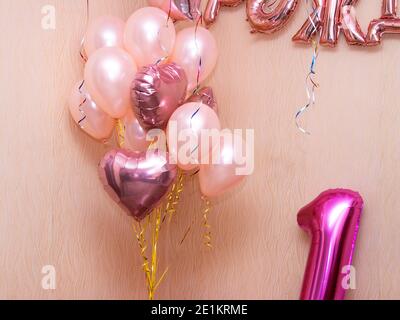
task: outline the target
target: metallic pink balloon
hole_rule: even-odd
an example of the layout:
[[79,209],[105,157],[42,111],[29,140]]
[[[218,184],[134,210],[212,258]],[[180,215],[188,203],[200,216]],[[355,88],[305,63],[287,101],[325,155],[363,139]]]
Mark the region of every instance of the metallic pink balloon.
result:
[[346,292],[343,283],[345,275],[342,274],[343,268],[351,265],[363,206],[363,200],[359,194],[349,190],[338,189],[325,191],[313,201],[298,212],[298,225],[312,235],[312,242],[304,278],[301,296],[301,300],[343,300]]
[[382,7],[382,15],[380,19],[374,20],[370,22],[367,38],[367,45],[372,46],[377,45],[381,43],[381,39],[383,34],[400,34],[400,19],[397,15],[397,0],[383,0]]
[[186,101],[187,103],[192,102],[201,102],[211,108],[218,114],[218,105],[212,89],[211,87],[205,87],[197,91]]
[[174,63],[167,64],[157,64],[144,67],[138,72],[132,85],[132,90],[131,95],[134,107],[134,111],[137,118],[145,129],[150,129],[157,128],[164,129],[173,113],[185,100],[188,82],[185,72],[181,67]]
[[235,7],[241,4],[245,0],[208,0],[207,6],[206,6],[204,14],[204,21],[206,26],[208,27],[215,23],[221,7]]
[[293,41],[301,43],[309,43],[315,34],[321,32],[320,43],[325,46],[336,46],[341,29],[349,45],[366,45],[366,38],[357,20],[354,7],[359,0],[313,0],[314,4],[314,10],[307,19],[303,25],[293,38]]
[[138,221],[142,220],[153,211],[162,200],[169,190],[177,174],[177,167],[168,163],[168,154],[164,155],[155,151],[148,154],[144,152],[136,152],[125,150],[113,150],[105,155],[99,166],[99,174],[106,190],[114,200],[134,218]]
[[157,7],[161,9],[165,12],[170,14],[171,18],[175,20],[195,20],[199,17],[200,13],[200,8],[201,0],[148,0],[148,3],[152,6]]
[[298,0],[279,0],[279,3],[277,4],[276,0],[247,0],[247,14],[248,20],[252,28],[252,32],[271,33],[275,32],[282,28],[287,22],[294,12],[298,3]]

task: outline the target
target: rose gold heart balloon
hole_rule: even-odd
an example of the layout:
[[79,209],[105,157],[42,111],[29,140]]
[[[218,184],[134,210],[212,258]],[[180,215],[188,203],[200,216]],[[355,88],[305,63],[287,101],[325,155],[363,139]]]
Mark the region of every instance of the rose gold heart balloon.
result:
[[168,154],[164,154],[156,151],[149,153],[124,150],[113,150],[104,157],[99,166],[99,174],[106,190],[114,200],[134,218],[138,221],[141,221],[155,209],[165,196],[176,177],[177,173],[177,167],[168,163]]
[[212,109],[218,114],[218,105],[215,96],[211,87],[205,87],[197,91],[186,101],[187,103],[192,102],[200,102],[208,106]]
[[133,83],[131,96],[133,101],[135,115],[145,129],[150,129],[157,128],[164,129],[173,113],[184,101],[188,83],[186,75],[183,69],[174,63],[159,65],[150,65],[142,68],[137,74]]

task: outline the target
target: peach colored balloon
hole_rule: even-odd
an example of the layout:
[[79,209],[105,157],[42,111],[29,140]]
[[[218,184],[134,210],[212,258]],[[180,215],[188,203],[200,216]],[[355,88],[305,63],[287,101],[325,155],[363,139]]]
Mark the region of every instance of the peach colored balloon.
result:
[[132,110],[129,110],[127,114],[123,119],[123,123],[125,127],[125,148],[134,151],[147,151],[148,148],[151,142],[146,140],[147,133],[140,124],[134,114]]
[[103,110],[113,118],[122,118],[131,106],[130,88],[135,76],[137,69],[136,65],[131,56],[121,48],[102,48],[92,54],[86,64],[85,69],[85,81],[87,90],[93,99]]
[[[211,142],[208,150],[202,150],[201,146],[202,142],[201,135],[201,130],[213,129],[220,130],[221,125],[217,114],[208,106],[199,102],[192,102],[184,105],[177,109],[170,118],[167,129],[167,138],[170,155],[172,155],[177,161],[179,166],[182,170],[189,171],[197,169],[199,167],[200,161],[203,157],[207,157],[211,149]],[[185,133],[193,135],[196,139],[192,144],[188,137],[186,140],[179,141],[179,135]]]
[[172,52],[174,47],[176,36],[175,27],[171,19],[168,19],[168,15],[160,9],[153,7],[146,7],[135,11],[127,21],[124,36],[124,44],[126,49],[133,57],[139,67],[155,63],[162,58],[169,56]]
[[[205,80],[212,72],[215,68],[218,56],[218,50],[216,42],[212,34],[206,29],[202,27],[198,27],[196,32],[196,27],[193,27],[184,29],[177,34],[175,48],[171,59],[182,67],[183,67],[187,75],[189,82],[188,90],[190,91],[197,87],[197,78],[199,73],[199,83]],[[199,70],[200,62],[201,58],[201,66]]]
[[104,47],[123,47],[123,38],[125,23],[122,19],[112,16],[100,16],[89,24],[85,37],[84,44],[85,52],[88,57],[92,54],[97,50]]
[[95,103],[87,92],[83,81],[79,81],[73,88],[69,100],[69,108],[71,115],[74,120],[81,128],[85,132],[92,137],[98,140],[105,140],[111,137],[115,124],[115,120],[109,116],[102,110]]
[[[238,175],[237,169],[244,165],[239,163],[242,155],[245,154],[246,148],[245,143],[241,136],[233,136],[233,139],[221,139],[221,146],[215,146],[212,153],[212,158],[209,165],[201,165],[199,175],[200,188],[203,195],[211,198],[221,196],[221,195],[237,185],[245,179],[245,175]],[[234,142],[235,140],[242,142],[238,144]]]

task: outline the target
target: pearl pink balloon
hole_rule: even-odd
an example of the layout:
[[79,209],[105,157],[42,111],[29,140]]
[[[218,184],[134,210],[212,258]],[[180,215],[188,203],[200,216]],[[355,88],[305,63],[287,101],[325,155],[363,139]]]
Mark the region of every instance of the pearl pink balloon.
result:
[[85,52],[88,57],[92,54],[97,50],[104,47],[123,47],[123,38],[125,23],[122,19],[112,16],[102,16],[99,17],[89,24],[87,31],[85,36],[84,45]]
[[[177,34],[177,37],[174,51],[171,59],[185,69],[189,82],[188,90],[190,91],[197,87],[197,78],[199,73],[199,84],[209,76],[215,68],[218,56],[218,50],[216,42],[212,34],[206,29],[202,27],[198,27],[196,32],[196,27],[193,27],[184,29]],[[201,60],[201,67],[200,64],[200,58]]]
[[122,118],[131,106],[130,92],[130,88],[135,76],[137,69],[135,63],[129,54],[120,48],[102,48],[93,53],[86,64],[85,69],[85,82],[89,93],[96,103],[108,114],[114,118]]
[[123,123],[125,127],[125,148],[134,151],[147,151],[148,148],[151,142],[146,140],[147,134],[145,130],[140,124],[138,120],[135,116],[132,110],[129,110],[127,114],[123,119]]
[[[193,102],[191,103],[187,103],[176,110],[171,117],[167,129],[167,140],[170,154],[177,159],[178,165],[182,170],[189,171],[196,169],[200,164],[202,156],[207,157],[212,146],[210,144],[210,150],[201,150],[201,130],[214,129],[220,130],[221,126],[218,116],[210,107],[200,102]],[[187,155],[189,159],[184,159],[180,158],[179,153],[182,152],[181,148],[190,141],[178,141],[179,133],[183,130],[189,133],[193,133],[197,140],[195,145],[190,146],[190,150],[196,150],[199,152]]]
[[115,121],[96,105],[87,92],[83,81],[79,81],[73,88],[69,100],[69,109],[72,117],[82,130],[95,139],[100,140],[105,140],[111,137],[115,124]]
[[172,52],[175,42],[176,34],[175,27],[171,19],[168,20],[168,15],[160,9],[153,7],[145,7],[134,12],[127,22],[124,35],[124,44],[126,49],[133,57],[139,67],[154,64],[163,58],[169,56]]
[[[243,181],[245,176],[237,174],[237,169],[243,166],[238,164],[235,159],[239,159],[243,153],[241,149],[246,150],[245,142],[243,140],[239,135],[238,138],[226,139],[228,140],[221,139],[221,148],[217,147],[213,150],[212,155],[213,159],[218,159],[218,154],[220,159],[219,163],[214,163],[210,160],[210,164],[201,166],[199,174],[200,189],[203,195],[211,198],[220,196]],[[235,139],[242,139],[242,145],[239,146],[234,143]]]

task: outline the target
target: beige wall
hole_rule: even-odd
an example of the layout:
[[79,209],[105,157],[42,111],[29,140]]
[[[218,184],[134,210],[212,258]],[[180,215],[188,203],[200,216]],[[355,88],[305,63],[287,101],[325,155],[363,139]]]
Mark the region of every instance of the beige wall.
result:
[[[400,298],[400,196],[400,130],[400,37],[386,37],[382,47],[372,49],[350,48],[342,40],[337,49],[322,49],[318,64],[317,106],[305,117],[306,126],[313,134],[308,138],[294,129],[293,114],[305,100],[304,81],[312,49],[294,45],[290,39],[306,18],[303,4],[285,29],[274,36],[250,35],[242,7],[223,11],[216,26],[212,30],[220,46],[219,64],[210,82],[217,94],[223,125],[235,128],[256,128],[256,172],[241,189],[216,202],[212,217],[214,250],[209,252],[201,244],[202,226],[199,218],[186,244],[176,250],[172,249],[194,217],[200,215],[200,203],[196,180],[187,186],[179,216],[162,240],[163,261],[169,260],[170,272],[159,293],[159,298],[213,298],[294,299],[298,298],[310,240],[296,225],[296,211],[324,189],[341,186],[362,192],[366,203],[355,258],[357,273],[357,290],[350,294],[350,298]],[[0,298],[115,298],[130,299],[145,298],[145,289],[131,223],[105,194],[97,177],[96,164],[110,146],[99,145],[80,132],[70,119],[66,105],[70,87],[82,76],[82,65],[77,54],[85,25],[85,0],[0,0],[1,55],[0,60],[0,148]],[[91,16],[110,13],[125,17],[144,4],[145,0],[94,0],[91,6]],[[359,1],[358,14],[365,30],[370,20],[379,16],[381,1]],[[41,267],[47,264],[55,265],[57,272],[57,290],[48,293],[41,288]],[[57,30],[42,31],[40,7],[49,3],[57,8]]]

